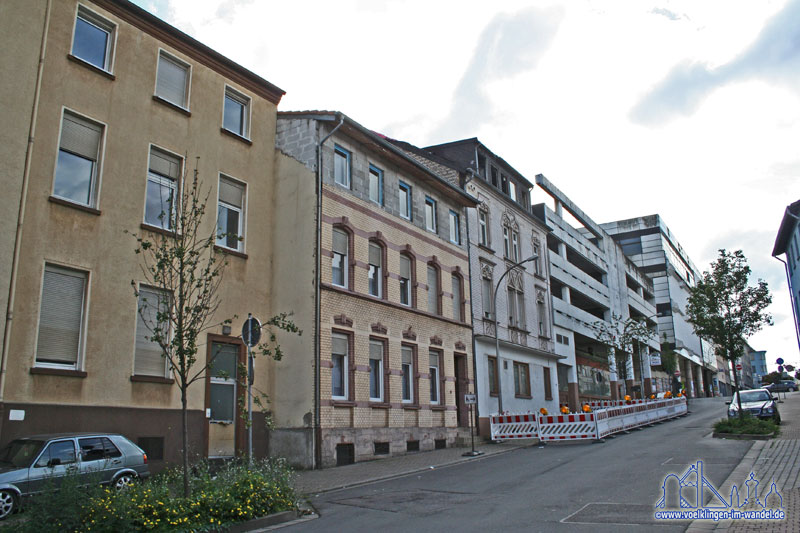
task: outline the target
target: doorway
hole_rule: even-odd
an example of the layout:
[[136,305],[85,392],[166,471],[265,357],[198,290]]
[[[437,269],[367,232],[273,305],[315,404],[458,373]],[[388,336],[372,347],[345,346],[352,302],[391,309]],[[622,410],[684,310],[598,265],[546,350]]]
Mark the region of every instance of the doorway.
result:
[[468,393],[469,389],[469,384],[467,368],[467,357],[463,354],[454,354],[455,383],[456,404],[457,420],[457,424],[460,428],[469,426],[469,410],[464,398],[464,395]]

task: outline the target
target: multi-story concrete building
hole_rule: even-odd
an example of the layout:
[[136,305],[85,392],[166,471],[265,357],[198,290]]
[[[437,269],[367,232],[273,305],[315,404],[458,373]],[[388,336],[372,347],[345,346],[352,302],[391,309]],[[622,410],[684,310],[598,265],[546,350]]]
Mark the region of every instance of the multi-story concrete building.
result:
[[717,372],[716,359],[710,346],[696,335],[688,319],[686,311],[690,288],[694,286],[700,274],[685,251],[658,214],[602,224],[602,228],[620,244],[625,255],[652,279],[655,295],[659,335],[667,341],[679,356],[680,379],[691,396],[712,396]]
[[[378,135],[338,112],[283,112],[278,114],[277,147],[304,165],[307,174],[299,179],[302,187],[318,197],[317,212],[305,211],[296,216],[318,221],[317,230],[319,264],[315,360],[299,355],[309,368],[317,367],[317,464],[328,466],[390,455],[449,446],[468,434],[469,412],[463,395],[472,391],[474,381],[469,310],[471,306],[467,244],[466,208],[476,206],[473,198]],[[314,299],[314,284],[294,286],[306,299]],[[305,227],[286,235],[306,233]]]
[[[786,207],[771,255],[784,263],[785,267],[796,334],[799,348],[800,348],[800,199]],[[781,254],[785,256],[785,260],[780,259]]]
[[756,351],[754,350],[751,354],[750,363],[751,363],[754,385],[758,387],[762,384],[762,378],[768,373],[766,361],[766,350]]
[[[596,326],[602,323],[608,330],[630,318],[643,320],[652,331],[656,328],[653,284],[649,278],[627,258],[608,233],[541,174],[536,176],[536,184],[554,200],[554,209],[544,204],[533,205],[533,213],[545,221],[550,230],[547,243],[556,353],[566,358],[558,363],[558,386],[565,397],[574,397],[576,390],[580,400],[619,398],[624,388],[633,395],[634,387],[643,388],[645,394],[663,390],[665,385],[657,376],[654,381],[648,354],[659,351],[659,344],[655,336],[642,351],[642,356],[627,354],[623,368],[617,368],[615,355],[599,338]],[[571,216],[571,223],[565,211]]]
[[[4,213],[0,244],[3,301],[8,304],[0,377],[1,441],[27,434],[62,431],[119,431],[142,445],[157,468],[161,460],[178,460],[181,447],[179,391],[161,353],[142,325],[131,279],[143,297],[159,294],[143,278],[134,240],[126,231],[152,239],[171,230],[163,205],[178,195],[195,167],[210,202],[199,232],[210,236],[222,228],[229,236],[217,239],[217,249],[227,254],[228,265],[219,290],[223,300],[212,322],[251,313],[263,319],[282,311],[295,311],[295,320],[311,322],[313,303],[298,302],[290,282],[313,282],[313,237],[305,244],[299,234],[291,244],[297,252],[288,271],[275,250],[287,248],[279,214],[291,215],[286,191],[295,186],[292,173],[303,166],[275,151],[276,113],[282,90],[130,3],[116,0],[33,0],[3,4],[0,37],[4,51],[0,89],[6,121],[0,158]],[[219,351],[229,374],[214,373],[188,390],[190,452],[205,456],[232,456],[244,450],[245,427],[235,408],[241,391],[236,368],[246,355],[241,340],[220,325],[203,336],[197,359],[203,366],[209,350]],[[309,440],[311,424],[303,415],[313,412],[312,370],[299,364],[258,360],[255,387],[271,396],[276,430],[267,433],[262,417],[256,417],[254,437],[257,454],[293,449],[297,434]],[[279,336],[286,353],[309,353],[313,347],[306,337]],[[276,167],[288,183],[275,183]]]
[[[398,144],[435,171],[443,166],[457,173],[457,183],[479,202],[477,209],[469,211],[468,230],[471,280],[473,333],[475,345],[480,434],[489,435],[489,414],[505,411],[517,413],[537,411],[543,407],[554,413],[559,407],[557,360],[565,358],[555,353],[547,256],[545,251],[548,228],[531,210],[530,195],[532,184],[503,159],[495,154],[475,138],[418,149],[404,143]],[[571,404],[574,409],[578,408],[577,389]],[[514,268],[519,263],[532,257],[537,258]],[[494,296],[497,287],[496,310]]]

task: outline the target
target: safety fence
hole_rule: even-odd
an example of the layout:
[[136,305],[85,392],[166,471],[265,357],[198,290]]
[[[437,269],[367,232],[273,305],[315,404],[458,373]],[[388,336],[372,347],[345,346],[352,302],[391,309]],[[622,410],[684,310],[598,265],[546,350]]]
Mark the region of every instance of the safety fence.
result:
[[597,440],[615,433],[653,424],[653,423],[681,416],[688,412],[686,398],[671,399],[622,401],[620,405],[607,406],[592,412],[555,415],[533,414],[535,413],[494,415],[490,416],[492,440],[499,441],[517,439],[538,439],[542,441]]

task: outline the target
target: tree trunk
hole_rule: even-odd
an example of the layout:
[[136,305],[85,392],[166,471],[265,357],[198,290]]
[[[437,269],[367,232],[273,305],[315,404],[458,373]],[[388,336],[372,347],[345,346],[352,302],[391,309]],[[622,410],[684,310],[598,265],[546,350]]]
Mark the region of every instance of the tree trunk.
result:
[[181,394],[182,420],[183,471],[183,490],[185,498],[189,498],[190,494],[189,475],[189,459],[188,436],[188,424],[187,401],[185,388],[182,388]]
[[738,415],[741,421],[744,417],[741,402],[741,397],[740,390],[738,373],[735,367],[735,362],[732,358],[730,361],[734,376],[736,390],[738,409]]

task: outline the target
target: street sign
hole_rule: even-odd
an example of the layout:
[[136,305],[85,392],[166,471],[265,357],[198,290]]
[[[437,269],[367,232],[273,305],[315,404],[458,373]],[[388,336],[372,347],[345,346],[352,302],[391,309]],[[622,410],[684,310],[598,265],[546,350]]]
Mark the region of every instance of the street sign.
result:
[[257,318],[249,316],[242,326],[242,338],[244,342],[249,348],[257,345],[261,336],[261,324]]
[[464,398],[465,402],[466,405],[476,404],[476,395],[474,394],[465,394]]
[[737,363],[736,366],[736,370],[741,371],[743,369],[743,365],[741,363]]
[[783,358],[777,358],[776,363],[779,365],[783,365],[784,361]]
[[652,353],[654,354],[650,354],[650,365],[653,366],[660,366],[661,364],[661,355],[656,353]]
[[681,375],[681,371],[679,370],[675,370],[675,376],[679,376]]

